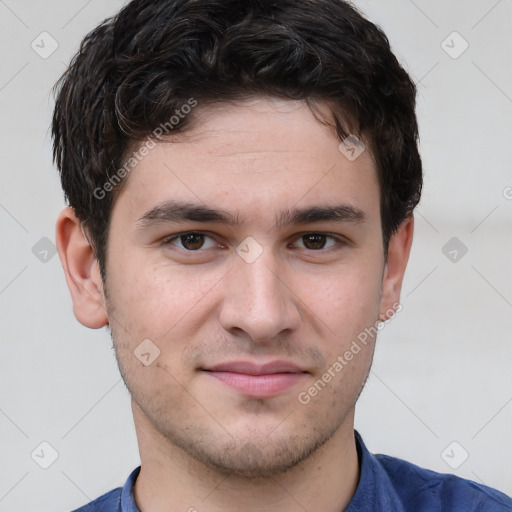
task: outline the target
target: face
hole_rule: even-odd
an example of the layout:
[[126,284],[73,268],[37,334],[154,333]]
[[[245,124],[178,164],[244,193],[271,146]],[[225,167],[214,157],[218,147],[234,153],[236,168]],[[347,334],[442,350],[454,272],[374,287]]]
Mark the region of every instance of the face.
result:
[[354,341],[397,301],[403,268],[392,275],[384,261],[376,168],[367,150],[352,162],[338,149],[339,141],[330,129],[318,122],[303,102],[255,99],[236,106],[224,105],[203,110],[194,128],[171,141],[157,144],[132,172],[116,200],[111,217],[106,270],[106,308],[120,370],[132,397],[136,422],[144,422],[151,432],[209,466],[226,473],[253,477],[278,473],[296,465],[342,430],[352,431],[354,406],[370,369],[375,340],[368,337],[356,353]]

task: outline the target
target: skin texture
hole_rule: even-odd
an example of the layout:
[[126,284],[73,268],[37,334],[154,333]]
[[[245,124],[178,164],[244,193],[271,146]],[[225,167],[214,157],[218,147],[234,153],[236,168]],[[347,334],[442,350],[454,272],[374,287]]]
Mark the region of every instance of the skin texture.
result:
[[[373,338],[305,405],[298,400],[298,394],[309,389],[349,348],[359,333],[386,317],[400,299],[400,290],[412,240],[413,218],[405,220],[390,241],[387,265],[383,255],[377,172],[368,150],[351,163],[338,149],[339,141],[332,130],[318,122],[304,103],[257,97],[240,104],[197,107],[198,120],[189,131],[157,145],[131,172],[113,207],[107,255],[105,288],[94,255],[71,208],[64,209],[57,222],[57,243],[78,321],[91,328],[110,326],[119,367],[130,393],[142,464],[134,493],[141,510],[249,511],[343,510],[356,490],[359,472],[353,429],[355,404],[370,370],[375,342]],[[291,387],[263,399],[245,395],[204,371],[216,364],[239,360],[265,363],[276,360],[292,362],[303,371]],[[238,214],[239,225],[194,221],[141,223],[142,215],[168,200],[185,201]],[[344,204],[364,212],[364,222],[323,222],[278,227],[276,219],[282,211],[308,207]],[[161,351],[156,360],[146,367],[133,353],[145,338]],[[248,236],[254,238],[263,252],[250,264],[235,251]],[[192,231],[207,235],[184,246],[178,234]],[[315,233],[340,237],[309,240],[305,235]]]

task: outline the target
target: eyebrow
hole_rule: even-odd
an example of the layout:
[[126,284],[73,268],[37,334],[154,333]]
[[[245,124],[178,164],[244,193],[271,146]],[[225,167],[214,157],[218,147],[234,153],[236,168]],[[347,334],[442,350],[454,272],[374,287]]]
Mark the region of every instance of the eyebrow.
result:
[[[213,209],[203,205],[188,202],[172,201],[165,201],[144,213],[137,221],[137,228],[142,229],[154,224],[167,223],[177,223],[191,221],[205,223],[216,223],[234,226],[241,224],[239,213],[234,213],[220,209]],[[357,224],[367,221],[367,214],[360,209],[346,204],[338,205],[314,206],[303,208],[288,209],[281,212],[275,220],[275,225],[279,228],[295,225],[307,224],[321,222],[335,222]]]

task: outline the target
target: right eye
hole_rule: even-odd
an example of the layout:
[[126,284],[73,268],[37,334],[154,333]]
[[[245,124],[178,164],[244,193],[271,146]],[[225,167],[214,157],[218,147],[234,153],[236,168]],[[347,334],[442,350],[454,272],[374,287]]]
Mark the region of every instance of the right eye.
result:
[[[196,252],[202,249],[204,250],[207,249],[212,248],[218,245],[212,238],[203,233],[199,232],[185,232],[187,233],[182,233],[169,237],[164,240],[164,245],[174,245],[183,250],[191,252]],[[205,243],[205,239],[209,239],[212,241],[208,247],[203,247]]]

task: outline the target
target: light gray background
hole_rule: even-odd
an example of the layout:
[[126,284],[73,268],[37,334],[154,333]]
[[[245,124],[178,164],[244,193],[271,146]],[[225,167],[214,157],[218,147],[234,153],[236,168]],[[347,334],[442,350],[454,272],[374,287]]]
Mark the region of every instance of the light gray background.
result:
[[[416,217],[416,236],[403,290],[403,310],[381,333],[370,378],[359,402],[356,426],[372,452],[395,455],[440,472],[452,472],[512,494],[512,270],[512,171],[512,84],[512,0],[384,0],[360,0],[356,4],[386,31],[395,51],[418,84],[422,155],[425,167],[425,190]],[[47,512],[68,511],[121,484],[139,461],[128,395],[119,375],[107,330],[88,331],[74,319],[59,259],[31,249],[44,236],[54,241],[54,221],[64,205],[56,170],[52,167],[49,130],[52,102],[49,90],[65,68],[83,36],[99,22],[119,9],[124,2],[116,0],[51,0],[0,0],[0,68],[1,156],[0,218],[1,234],[0,297],[1,324],[0,391],[0,511]],[[40,42],[44,30],[58,42],[58,49],[44,60],[31,47],[31,41]],[[441,250],[455,236],[469,249],[453,263]],[[35,463],[51,462],[51,449],[38,446],[45,440],[60,454],[47,470]],[[456,59],[465,42],[451,32],[457,31],[470,47]]]

